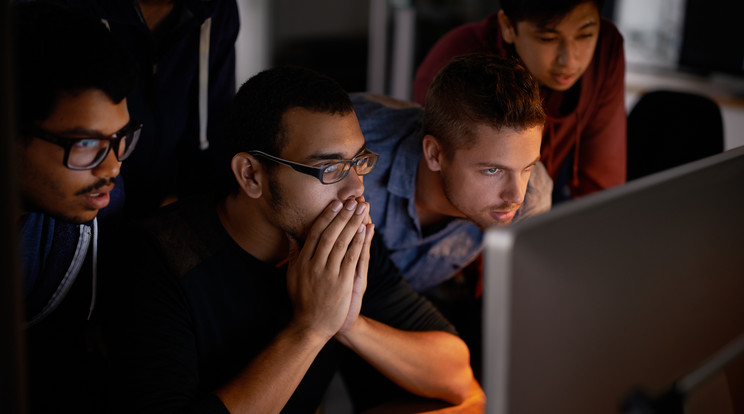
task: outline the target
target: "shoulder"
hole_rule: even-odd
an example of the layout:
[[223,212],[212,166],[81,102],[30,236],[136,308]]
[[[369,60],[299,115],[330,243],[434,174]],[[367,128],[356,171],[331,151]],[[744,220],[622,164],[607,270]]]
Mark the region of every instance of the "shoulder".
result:
[[499,33],[498,21],[495,13],[479,21],[466,23],[456,27],[444,35],[437,44],[438,48],[447,46],[460,49],[465,52],[487,49],[497,40]]
[[623,57],[623,50],[624,40],[622,35],[612,21],[602,18],[601,23],[600,35],[598,40],[596,56],[602,59],[615,59]]
[[365,93],[352,93],[349,95],[354,107],[354,109],[361,122],[362,118],[367,119],[374,117],[390,117],[401,116],[396,114],[408,113],[409,114],[420,114],[422,109],[420,105],[416,103],[399,99],[384,95]]
[[239,11],[237,0],[216,0],[204,1],[200,0],[195,2],[198,6],[206,8],[205,17],[212,17],[214,26],[215,22],[218,26],[218,30],[212,30],[212,35],[223,36],[227,34],[236,35],[240,28]]
[[617,99],[622,99],[622,93],[618,93],[621,89],[624,82],[625,72],[625,66],[624,41],[622,36],[615,25],[609,20],[602,18],[601,25],[600,34],[596,48],[594,59],[591,67],[586,70],[584,85],[589,85],[588,91],[593,91],[598,96],[618,95]]
[[430,49],[416,71],[414,82],[414,101],[424,103],[426,92],[435,75],[454,57],[475,52],[485,52],[502,54],[506,53],[501,38],[496,14],[492,14],[481,21],[466,23],[451,30],[441,37]]
[[193,199],[183,200],[160,209],[156,215],[139,220],[131,224],[127,230],[129,247],[140,250],[145,249],[152,249],[148,254],[164,264],[174,274],[181,275],[221,249],[225,245],[223,235],[224,231],[220,226],[212,197],[198,197]]
[[350,95],[362,131],[369,146],[375,151],[374,146],[396,145],[403,138],[418,133],[421,123],[422,110],[421,106],[415,103],[401,100],[386,96],[358,93]]
[[533,168],[529,179],[524,201],[522,207],[518,210],[515,222],[520,220],[546,212],[550,210],[552,205],[552,199],[553,181],[549,175],[543,163],[540,160]]

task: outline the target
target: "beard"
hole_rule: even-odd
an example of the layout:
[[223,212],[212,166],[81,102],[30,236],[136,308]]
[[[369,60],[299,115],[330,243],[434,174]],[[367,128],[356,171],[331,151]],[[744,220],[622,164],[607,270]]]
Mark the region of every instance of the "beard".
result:
[[293,238],[302,246],[306,238],[312,223],[306,223],[304,219],[305,215],[296,205],[286,201],[283,188],[275,178],[272,173],[269,177],[269,193],[271,197],[270,203],[274,214],[269,218],[283,231]]

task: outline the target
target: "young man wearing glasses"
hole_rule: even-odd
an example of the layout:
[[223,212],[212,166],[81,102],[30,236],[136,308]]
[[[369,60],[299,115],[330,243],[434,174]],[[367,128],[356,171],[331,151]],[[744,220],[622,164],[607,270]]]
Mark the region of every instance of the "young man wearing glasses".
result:
[[100,264],[107,253],[106,236],[114,236],[113,221],[105,223],[100,212],[120,206],[123,199],[117,179],[122,161],[134,150],[141,126],[129,117],[125,96],[132,89],[134,81],[125,52],[99,21],[63,7],[34,2],[16,4],[12,7],[15,50],[17,129],[16,147],[19,185],[22,204],[19,222],[24,287],[30,412],[95,412],[101,407],[102,349],[98,346],[95,332],[100,321],[99,285],[105,282]]
[[[179,200],[134,229],[136,251],[123,254],[138,258],[126,274],[139,276],[133,295],[122,305],[121,330],[113,354],[117,363],[116,377],[121,381],[114,399],[124,412],[315,412],[335,372],[359,356],[392,383],[416,395],[460,404],[469,392],[473,379],[467,347],[430,303],[416,294],[403,280],[375,236],[364,195],[363,177],[375,167],[378,156],[367,148],[347,93],[333,80],[306,69],[286,67],[260,72],[241,87],[232,105],[226,130],[232,145],[232,188],[227,195]],[[367,397],[381,397],[382,389],[366,389]]]

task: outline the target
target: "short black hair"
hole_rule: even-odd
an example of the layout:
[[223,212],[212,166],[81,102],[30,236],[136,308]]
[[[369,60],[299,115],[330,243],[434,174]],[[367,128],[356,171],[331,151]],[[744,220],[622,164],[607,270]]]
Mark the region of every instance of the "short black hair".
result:
[[474,129],[479,125],[485,125],[495,129],[510,128],[517,130],[523,130],[537,126],[543,126],[545,119],[538,83],[534,76],[515,59],[484,53],[475,53],[454,58],[436,75],[427,92],[422,123],[423,133],[433,135],[442,146],[445,154],[451,158],[457,149],[469,148],[474,142]]
[[578,5],[589,2],[596,4],[598,11],[602,11],[604,0],[500,0],[501,8],[515,27],[517,22],[524,21],[534,22],[539,26],[544,26],[557,21],[561,19]]
[[117,105],[133,90],[136,80],[134,64],[124,47],[109,31],[101,21],[83,10],[46,1],[15,2],[11,6],[11,22],[13,31],[15,87],[18,128],[22,131],[33,123],[47,119],[54,110],[60,97],[66,95],[73,95],[88,90],[101,90]]
[[327,76],[307,68],[295,66],[282,66],[263,71],[254,76],[242,85],[234,98],[229,111],[225,132],[230,150],[230,157],[240,152],[259,150],[279,157],[285,144],[283,133],[282,122],[284,114],[291,108],[301,108],[314,112],[333,114],[345,114],[353,112],[353,106],[347,92],[334,80]]

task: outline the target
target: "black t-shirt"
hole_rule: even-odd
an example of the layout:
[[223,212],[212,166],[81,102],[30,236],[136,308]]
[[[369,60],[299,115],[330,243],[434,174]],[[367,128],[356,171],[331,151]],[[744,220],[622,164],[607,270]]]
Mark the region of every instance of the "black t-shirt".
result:
[[[263,263],[241,249],[229,236],[219,222],[213,197],[201,197],[164,210],[157,218],[149,220],[136,230],[139,241],[135,242],[127,278],[131,282],[123,299],[115,334],[114,361],[120,364],[115,377],[124,382],[115,388],[121,395],[112,397],[117,403],[134,405],[124,409],[139,412],[228,412],[212,392],[230,380],[258,354],[291,319],[292,308],[286,290],[286,268]],[[370,318],[404,330],[442,330],[455,333],[454,329],[429,302],[418,295],[404,282],[379,239],[375,237],[372,244],[367,286],[360,313]],[[282,412],[315,412],[333,375],[353,353],[332,339],[319,354]]]

